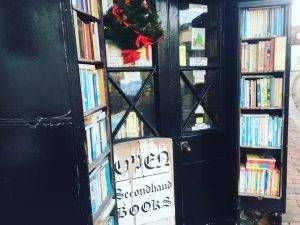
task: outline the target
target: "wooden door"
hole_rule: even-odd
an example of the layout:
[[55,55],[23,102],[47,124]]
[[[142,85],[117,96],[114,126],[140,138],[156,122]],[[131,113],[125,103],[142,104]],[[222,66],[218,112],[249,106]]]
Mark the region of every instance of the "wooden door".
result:
[[167,32],[165,40],[158,46],[159,72],[159,89],[160,131],[162,136],[172,137],[174,142],[176,208],[177,224],[231,224],[234,216],[234,203],[235,183],[232,149],[228,122],[228,116],[231,110],[227,108],[228,90],[226,92],[226,81],[227,77],[225,63],[226,58],[225,51],[225,40],[226,36],[225,27],[227,13],[225,1],[171,0],[168,4],[163,1],[157,1],[157,7],[160,11],[163,26]]

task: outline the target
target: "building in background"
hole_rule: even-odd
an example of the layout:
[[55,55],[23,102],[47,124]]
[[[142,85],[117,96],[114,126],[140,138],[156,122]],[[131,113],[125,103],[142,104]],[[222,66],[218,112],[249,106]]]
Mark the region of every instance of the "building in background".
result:
[[289,124],[288,157],[288,167],[287,190],[287,214],[283,218],[283,224],[300,224],[300,220],[299,216],[300,210],[300,182],[299,178],[300,174],[299,168],[300,154],[300,14],[295,11],[300,8],[300,1],[297,0],[293,2],[292,38],[291,43],[291,63],[290,86],[289,111]]

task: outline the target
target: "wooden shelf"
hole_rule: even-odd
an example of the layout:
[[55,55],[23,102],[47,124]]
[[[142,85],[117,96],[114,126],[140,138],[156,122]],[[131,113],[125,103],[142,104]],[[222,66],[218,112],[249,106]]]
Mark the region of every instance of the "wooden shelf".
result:
[[102,68],[103,66],[103,62],[94,60],[80,59],[78,59],[78,63],[81,64],[88,64],[97,66],[97,68],[101,67]]
[[99,157],[88,165],[89,170],[89,174],[90,173],[95,169],[100,166],[105,162],[106,157],[110,154],[111,150],[109,149],[105,151],[106,152],[101,153]]
[[100,20],[100,18],[94,16],[88,13],[76,8],[77,7],[74,7],[72,8],[76,11],[78,16],[83,19],[87,21],[95,22],[99,22]]
[[253,197],[259,199],[264,199],[262,198],[269,199],[281,199],[280,197],[276,196],[261,195],[248,193],[239,193],[240,196],[251,197]]
[[282,113],[282,108],[280,107],[272,107],[268,108],[240,108],[242,114],[243,113],[274,113],[272,114],[276,113],[279,114],[277,113]]
[[268,37],[261,37],[247,38],[241,39],[241,42],[254,42],[261,41],[265,41],[273,39],[280,37],[283,37],[281,36],[272,36]]
[[269,107],[267,108],[241,108],[241,110],[282,110],[282,107]]
[[274,75],[282,74],[286,71],[268,71],[264,72],[260,71],[253,71],[251,72],[241,72],[241,75],[244,76],[262,76],[269,75],[267,76]]
[[92,108],[92,109],[85,112],[84,113],[84,117],[87,117],[93,114],[102,110],[106,110],[107,109],[107,105],[102,105],[98,106],[94,108]]
[[103,220],[106,220],[109,215],[110,215],[112,211],[115,206],[116,202],[114,198],[112,197],[105,201],[94,215],[93,218],[93,223],[94,225],[98,225],[102,224]]
[[266,211],[276,213],[281,213],[282,211],[282,199],[280,198],[267,198],[265,195],[264,198],[259,196],[254,196],[246,195],[248,196],[240,195],[239,194],[240,203],[240,207],[243,209],[247,210],[251,210]]
[[120,66],[122,67],[109,67],[106,69],[110,72],[128,72],[143,71],[152,71],[156,69],[156,67],[131,67],[125,66],[127,67],[123,66],[125,67]]

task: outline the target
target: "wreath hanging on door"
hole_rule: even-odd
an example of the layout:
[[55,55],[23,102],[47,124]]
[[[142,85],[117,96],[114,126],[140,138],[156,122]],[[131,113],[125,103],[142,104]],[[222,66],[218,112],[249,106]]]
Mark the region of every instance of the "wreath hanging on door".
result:
[[149,4],[147,0],[115,0],[113,6],[109,9],[107,13],[104,17],[105,34],[106,38],[114,42],[118,47],[122,49],[123,64],[134,63],[140,58],[140,53],[136,50],[142,47],[146,48],[146,59],[149,60],[149,47],[153,44],[159,42],[164,36],[161,24],[158,20],[158,16],[156,11],[153,6]]

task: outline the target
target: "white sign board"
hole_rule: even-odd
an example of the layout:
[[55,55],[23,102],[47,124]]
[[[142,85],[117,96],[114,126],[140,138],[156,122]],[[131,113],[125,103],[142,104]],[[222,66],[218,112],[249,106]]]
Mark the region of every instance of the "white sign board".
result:
[[174,179],[172,139],[163,138],[150,138],[118,144],[114,146],[115,175],[116,181],[116,194],[119,218],[119,225],[175,225]]

